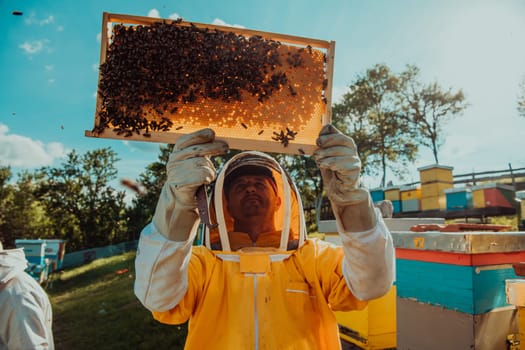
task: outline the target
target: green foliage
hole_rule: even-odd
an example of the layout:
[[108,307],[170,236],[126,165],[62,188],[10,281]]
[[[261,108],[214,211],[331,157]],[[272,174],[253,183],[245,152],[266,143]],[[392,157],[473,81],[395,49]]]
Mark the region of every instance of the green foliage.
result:
[[120,242],[126,239],[124,192],[118,192],[110,186],[109,182],[115,179],[117,172],[115,164],[118,159],[110,148],[89,151],[81,156],[74,151],[69,153],[65,162],[59,167],[44,167],[38,173],[39,177],[38,188],[39,196],[45,204],[45,209],[53,227],[52,237],[68,239],[68,246],[72,251],[80,249],[107,245]]
[[404,86],[404,81],[392,72],[387,66],[378,64],[358,77],[354,83],[349,86],[349,92],[343,95],[343,101],[334,105],[333,110],[334,124],[344,132],[354,138],[363,164],[363,172],[371,175],[382,174],[380,186],[385,186],[387,168],[402,177],[408,163],[414,161],[418,148],[414,140],[410,121],[399,102],[400,93]]
[[50,224],[43,205],[38,199],[35,194],[36,187],[33,175],[26,172],[19,174],[17,182],[13,184],[7,183],[11,176],[9,168],[0,168],[0,231],[3,242],[6,247],[14,247],[16,239],[33,238],[41,236],[50,230]]
[[161,190],[166,178],[166,165],[174,145],[164,145],[159,148],[160,153],[157,161],[152,163],[147,166],[145,171],[139,175],[138,181],[145,189],[145,193],[134,198],[130,207],[126,209],[126,214],[128,229],[128,240],[138,239],[140,232],[147,223],[152,219]]
[[14,196],[15,190],[13,186],[9,184],[12,174],[10,167],[0,167],[0,237],[2,237],[3,244],[6,248],[14,245],[14,240],[15,238],[12,234],[10,230],[10,213],[12,210],[14,200]]
[[187,325],[167,325],[161,324],[153,319],[151,313],[140,304],[133,292],[134,264],[135,252],[130,252],[122,255],[96,260],[89,264],[74,269],[63,271],[61,275],[55,275],[48,290],[53,309],[54,319],[53,327],[56,350],[83,349],[113,350],[118,349],[183,349],[187,331]]

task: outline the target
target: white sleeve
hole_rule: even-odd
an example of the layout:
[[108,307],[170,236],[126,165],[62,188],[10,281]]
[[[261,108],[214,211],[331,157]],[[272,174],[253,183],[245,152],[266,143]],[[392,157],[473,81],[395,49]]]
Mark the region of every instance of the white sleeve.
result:
[[52,330],[52,311],[48,296],[38,283],[28,274],[22,271],[8,283],[0,294],[0,349],[28,349],[53,350],[54,346]]
[[136,296],[145,307],[151,311],[166,311],[176,306],[186,293],[188,286],[188,268],[194,235],[190,235],[189,240],[182,242],[172,241],[167,239],[156,229],[154,224],[151,223],[143,229],[140,236],[135,263],[135,278],[134,291]]
[[376,209],[377,224],[373,229],[361,232],[342,232],[342,226],[337,221],[338,229],[341,237],[345,257],[343,263],[343,274],[349,288],[358,299],[364,300],[368,300],[380,297],[387,293],[393,284],[395,277],[395,252],[391,235],[383,220],[378,210]]

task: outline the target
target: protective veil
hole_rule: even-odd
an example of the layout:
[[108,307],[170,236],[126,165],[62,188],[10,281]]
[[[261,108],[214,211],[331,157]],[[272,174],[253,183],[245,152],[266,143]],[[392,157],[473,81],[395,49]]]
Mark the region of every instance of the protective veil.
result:
[[50,350],[54,349],[52,329],[52,311],[50,302],[45,292],[37,282],[28,274],[24,271],[27,266],[27,262],[22,248],[21,249],[0,250],[0,350],[9,349],[33,349]]
[[[224,165],[216,180],[211,201],[212,217],[218,225],[217,229],[204,230],[205,242],[204,246],[191,246],[200,227],[195,221],[193,232],[187,240],[180,242],[168,240],[153,223],[148,225],[141,234],[136,262],[135,292],[140,301],[153,312],[154,317],[162,323],[179,324],[189,320],[189,332],[185,349],[339,349],[340,345],[337,323],[333,312],[361,309],[367,305],[367,300],[381,296],[391,288],[393,276],[393,253],[391,237],[378,214],[375,228],[362,232],[340,232],[344,246],[335,246],[323,241],[306,239],[305,221],[299,194],[293,182],[274,159],[263,153],[245,152],[237,155]],[[275,231],[260,235],[254,247],[245,233],[233,231],[233,222],[227,208],[223,187],[226,174],[243,165],[263,166],[270,169],[276,181],[276,188],[282,203],[275,217]]]

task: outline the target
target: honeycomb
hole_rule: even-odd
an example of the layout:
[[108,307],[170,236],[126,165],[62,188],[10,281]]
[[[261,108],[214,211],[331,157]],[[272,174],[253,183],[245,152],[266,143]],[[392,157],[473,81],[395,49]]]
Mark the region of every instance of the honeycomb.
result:
[[[290,145],[308,146],[314,144],[318,133],[327,118],[328,88],[331,80],[327,73],[327,50],[309,44],[306,39],[302,45],[295,40],[292,44],[273,39],[268,33],[246,31],[235,33],[236,28],[200,25],[181,21],[158,20],[141,24],[128,24],[118,23],[111,26],[111,33],[102,56],[100,69],[95,126],[89,136],[123,138],[147,141],[166,141],[166,134],[172,134],[171,141],[179,135],[207,127],[213,128],[218,137],[230,142],[231,148],[283,151]],[[288,152],[302,151],[299,146]]]

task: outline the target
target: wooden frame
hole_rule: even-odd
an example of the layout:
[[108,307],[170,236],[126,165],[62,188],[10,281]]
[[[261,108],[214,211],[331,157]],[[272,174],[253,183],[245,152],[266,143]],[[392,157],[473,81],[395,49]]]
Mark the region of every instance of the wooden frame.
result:
[[[113,26],[117,24],[126,25],[138,25],[147,26],[160,22],[171,24],[176,23],[181,26],[189,26],[232,33],[246,37],[258,36],[268,40],[273,40],[289,47],[308,48],[324,52],[324,74],[323,91],[318,92],[323,94],[325,106],[319,122],[314,128],[308,127],[309,134],[307,139],[293,138],[286,142],[280,142],[274,138],[270,139],[277,129],[268,130],[262,137],[262,130],[257,134],[255,129],[248,134],[246,123],[239,122],[245,128],[216,128],[217,138],[228,142],[230,148],[235,149],[294,154],[310,154],[316,149],[315,142],[318,132],[322,126],[331,122],[331,101],[335,46],[335,42],[245,29],[203,24],[160,19],[156,18],[104,13],[102,24],[102,35],[100,57],[100,65],[106,62],[110,41],[110,37]],[[166,143],[175,143],[178,137],[185,133],[193,131],[191,127],[174,127],[166,131],[148,131],[147,138],[143,133],[128,135],[120,134],[110,127],[97,128],[100,124],[99,113],[103,107],[99,90],[97,98],[94,129],[85,131],[85,136],[92,137]],[[283,117],[281,130],[287,130],[286,121]],[[283,105],[287,106],[292,103],[288,99]],[[99,74],[99,87],[101,79],[101,74]]]

